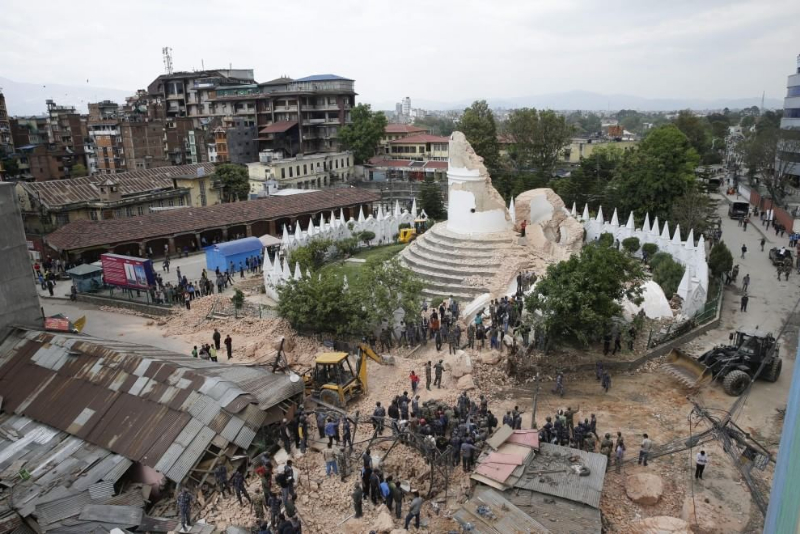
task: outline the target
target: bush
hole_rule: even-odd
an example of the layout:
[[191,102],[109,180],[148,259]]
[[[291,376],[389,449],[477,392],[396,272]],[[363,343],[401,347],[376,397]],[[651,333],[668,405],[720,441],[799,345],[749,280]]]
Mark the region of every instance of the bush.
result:
[[337,248],[331,239],[314,239],[306,245],[299,247],[292,251],[289,257],[289,264],[293,270],[295,263],[299,263],[303,272],[307,269],[316,270],[320,268],[326,261],[330,259],[330,250],[332,247],[335,254]]
[[357,251],[359,243],[359,239],[356,237],[350,237],[336,242],[335,245],[341,255],[352,255]]
[[718,278],[732,269],[733,265],[733,258],[731,252],[723,242],[720,242],[713,246],[709,255],[708,266],[713,275]]
[[638,250],[640,246],[640,240],[636,237],[630,237],[622,240],[622,246],[625,250],[631,254],[633,254]]
[[659,249],[657,245],[653,243],[646,243],[641,247],[643,252],[648,258],[652,258],[657,253]]
[[374,232],[370,231],[361,231],[356,237],[366,245],[369,245],[370,241],[374,240],[376,236]]
[[398,228],[400,229],[411,228],[411,224],[409,223],[401,223]]
[[614,243],[615,240],[613,234],[609,233],[604,233],[598,238],[597,243],[598,245],[606,247],[611,247]]
[[669,254],[663,253],[657,253],[650,262],[654,281],[659,284],[664,292],[667,299],[671,299],[677,290],[683,277],[685,269],[684,266],[674,260]]

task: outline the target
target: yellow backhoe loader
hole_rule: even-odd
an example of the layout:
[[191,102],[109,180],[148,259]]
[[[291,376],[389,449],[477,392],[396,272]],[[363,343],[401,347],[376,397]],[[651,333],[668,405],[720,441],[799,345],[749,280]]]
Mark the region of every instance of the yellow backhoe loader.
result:
[[348,352],[335,352],[319,354],[316,359],[314,368],[303,375],[306,396],[314,396],[326,403],[340,408],[344,407],[349,400],[361,394],[366,394],[368,389],[367,357],[379,363],[383,363],[381,357],[375,353],[369,345],[362,343],[358,345],[355,371],[351,366]]

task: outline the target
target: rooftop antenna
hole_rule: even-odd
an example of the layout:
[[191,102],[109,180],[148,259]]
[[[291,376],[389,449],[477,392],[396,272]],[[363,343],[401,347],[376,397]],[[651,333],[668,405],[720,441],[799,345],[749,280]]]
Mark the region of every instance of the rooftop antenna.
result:
[[169,47],[162,47],[163,60],[166,74],[170,75],[173,74],[172,53],[172,49]]

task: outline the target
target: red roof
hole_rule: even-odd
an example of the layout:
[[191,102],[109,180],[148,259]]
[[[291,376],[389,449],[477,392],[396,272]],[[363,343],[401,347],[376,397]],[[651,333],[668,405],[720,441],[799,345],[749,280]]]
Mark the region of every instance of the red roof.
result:
[[427,132],[428,129],[416,126],[405,124],[391,123],[386,126],[384,130],[386,134],[397,134],[401,133],[412,134]]
[[69,223],[46,237],[47,244],[58,250],[67,251],[136,242],[182,234],[195,233],[210,229],[312,213],[372,202],[380,200],[380,193],[354,188],[338,188],[295,195],[279,196],[233,203],[168,210],[143,216],[96,221],[82,220]]
[[280,133],[284,132],[297,125],[297,121],[280,121],[272,124],[262,129],[259,133],[263,134],[274,133]]
[[449,137],[431,135],[429,134],[417,134],[389,141],[392,144],[410,144],[433,143],[449,143]]
[[382,159],[378,157],[375,157],[370,160],[369,164],[375,167],[410,168],[408,169],[441,169],[446,170],[448,167],[448,161],[430,161],[406,160]]

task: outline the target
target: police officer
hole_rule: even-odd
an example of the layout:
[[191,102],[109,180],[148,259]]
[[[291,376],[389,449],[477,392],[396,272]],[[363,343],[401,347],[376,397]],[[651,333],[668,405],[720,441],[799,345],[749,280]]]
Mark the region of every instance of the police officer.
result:
[[606,433],[600,445],[600,453],[605,455],[607,458],[607,471],[611,463],[610,460],[610,456],[614,446],[610,433]]
[[224,495],[226,495],[228,491],[228,479],[227,470],[224,465],[218,465],[214,470],[214,474],[219,491]]
[[432,369],[431,361],[428,361],[426,365],[425,364],[426,390],[430,390]]
[[352,497],[355,514],[355,518],[360,518],[363,514],[363,493],[362,488],[360,483],[356,483],[354,491],[351,495]]
[[439,362],[434,366],[435,376],[434,385],[441,389],[442,376],[444,369],[443,360],[439,360]]
[[176,500],[182,527],[182,530],[186,530],[191,527],[191,522],[190,518],[191,514],[191,505],[194,499],[184,486],[179,493]]
[[253,503],[247,491],[247,489],[244,483],[244,477],[241,471],[237,470],[231,478],[230,482],[233,487],[235,493],[240,505],[243,505],[242,496],[243,494],[249,503]]

